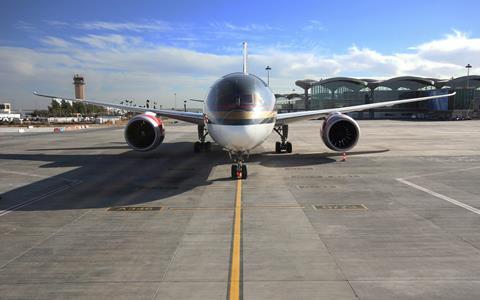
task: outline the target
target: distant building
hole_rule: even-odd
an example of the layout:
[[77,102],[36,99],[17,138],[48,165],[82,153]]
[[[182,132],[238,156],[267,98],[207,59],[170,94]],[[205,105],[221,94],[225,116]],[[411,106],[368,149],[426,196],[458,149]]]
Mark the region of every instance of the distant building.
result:
[[[480,100],[480,75],[471,75],[457,78],[447,79],[426,78],[411,76],[397,77],[385,80],[365,79],[346,77],[338,77],[315,81],[310,79],[297,81],[296,85],[303,88],[305,92],[304,100],[295,102],[293,109],[304,109],[308,107],[312,109],[319,109],[341,107],[408,98],[447,94],[455,91],[457,95],[423,102],[404,104],[391,107],[380,108],[362,112],[350,113],[357,118],[391,118],[448,119],[458,117],[467,117],[478,116]],[[279,105],[280,110],[288,108]],[[310,88],[312,93],[307,94]]]
[[11,114],[12,108],[11,104],[9,103],[0,103],[0,113],[3,114]]
[[0,123],[20,122],[21,124],[21,115],[18,113],[12,113],[12,107],[10,103],[0,103]]
[[77,74],[73,76],[73,83],[75,87],[75,98],[78,99],[85,99],[85,95],[84,90],[85,82],[84,77]]

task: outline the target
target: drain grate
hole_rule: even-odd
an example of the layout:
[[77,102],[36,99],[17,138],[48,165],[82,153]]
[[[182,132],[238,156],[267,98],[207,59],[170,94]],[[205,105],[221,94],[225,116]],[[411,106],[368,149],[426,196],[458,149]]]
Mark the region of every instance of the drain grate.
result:
[[313,205],[314,209],[319,210],[367,210],[368,208],[363,204],[326,204],[324,205]]
[[120,206],[118,207],[111,207],[107,210],[110,211],[129,211],[127,212],[134,211],[138,211],[158,211],[162,209],[162,207],[144,207],[134,206],[136,207],[128,206]]

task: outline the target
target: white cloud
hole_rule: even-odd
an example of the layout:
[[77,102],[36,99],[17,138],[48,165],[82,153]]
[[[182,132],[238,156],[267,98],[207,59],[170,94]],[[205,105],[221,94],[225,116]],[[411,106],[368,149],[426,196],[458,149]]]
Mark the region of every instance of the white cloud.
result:
[[171,29],[170,25],[168,23],[161,21],[156,21],[140,23],[128,22],[123,23],[109,22],[96,21],[94,22],[86,22],[79,24],[80,28],[88,30],[99,30],[122,31],[131,31],[135,32],[150,31],[167,31]]
[[131,47],[140,43],[142,38],[126,36],[117,34],[103,35],[98,35],[90,34],[82,37],[75,37],[74,40],[81,42],[95,48],[101,48],[116,47],[123,46],[123,47],[127,46]]
[[23,21],[17,21],[14,25],[15,28],[23,31],[32,33],[37,31],[36,27],[35,27],[30,23]]
[[310,20],[307,25],[303,27],[303,30],[306,31],[325,31],[326,28],[325,27],[320,21],[316,20]]
[[452,63],[465,66],[468,63],[478,66],[480,63],[480,38],[472,38],[467,34],[454,29],[452,34],[448,34],[442,39],[427,42],[411,48],[410,49],[416,52],[418,56],[424,59],[446,63]]
[[65,27],[69,26],[69,23],[61,21],[55,20],[45,20],[44,22],[52,26],[59,27]]
[[66,48],[71,46],[71,43],[70,43],[63,39],[51,36],[47,36],[41,40],[43,43],[49,46],[57,47],[62,48]]
[[[109,101],[126,98],[159,100],[166,108],[173,105],[173,93],[177,93],[178,100],[204,97],[214,80],[227,73],[241,71],[241,46],[239,42],[237,54],[227,55],[218,55],[173,47],[160,46],[145,42],[139,37],[116,34],[102,35],[89,34],[67,40],[51,36],[44,37],[43,42],[48,47],[37,50],[17,47],[0,47],[0,89],[4,98],[23,99],[30,103],[39,100],[29,94],[33,89],[67,96],[73,93],[71,81],[73,74],[80,73],[86,76],[87,96]],[[347,76],[384,78],[405,75],[410,75],[445,78],[463,76],[466,72],[464,67],[468,62],[475,67],[470,72],[474,74],[480,72],[480,52],[479,39],[470,37],[463,33],[455,32],[441,39],[427,42],[394,54],[384,54],[372,49],[352,46],[343,53],[328,55],[305,51],[297,53],[286,48],[268,47],[257,50],[250,56],[249,71],[262,77],[266,77],[265,66],[271,65],[270,79],[272,88],[276,93],[284,93],[293,90],[295,80],[306,78],[318,79],[336,76]],[[32,107],[29,103],[23,107]]]
[[247,24],[242,26],[236,25],[227,22],[219,25],[222,26],[222,24],[225,28],[236,31],[244,31],[248,32],[255,31],[269,31],[274,29],[274,28],[268,25],[251,24]]

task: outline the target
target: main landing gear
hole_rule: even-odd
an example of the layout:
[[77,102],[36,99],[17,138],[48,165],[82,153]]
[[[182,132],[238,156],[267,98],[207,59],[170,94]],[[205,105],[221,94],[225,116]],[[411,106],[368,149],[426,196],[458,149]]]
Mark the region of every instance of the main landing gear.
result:
[[200,151],[210,152],[211,150],[211,142],[205,142],[205,139],[208,134],[208,132],[205,127],[204,125],[198,125],[198,129],[197,127],[198,133],[198,137],[200,141],[195,142],[194,145],[194,152],[197,153],[202,152]]
[[246,159],[245,158],[245,154],[243,153],[229,153],[234,162],[231,167],[231,178],[234,179],[245,179],[248,177],[247,166],[245,163]]
[[292,151],[292,145],[291,143],[287,141],[288,135],[288,125],[279,125],[274,128],[274,131],[280,136],[281,140],[281,142],[276,141],[275,146],[275,152],[277,153],[281,153],[282,151],[286,151],[287,153],[291,153]]

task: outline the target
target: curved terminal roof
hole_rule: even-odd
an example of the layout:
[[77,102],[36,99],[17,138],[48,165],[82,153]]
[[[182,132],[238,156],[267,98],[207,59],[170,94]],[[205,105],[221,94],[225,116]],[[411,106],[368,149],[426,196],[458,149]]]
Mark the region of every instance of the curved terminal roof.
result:
[[[396,90],[400,88],[406,88],[412,90],[416,90],[430,86],[437,88],[449,87],[454,88],[465,88],[467,85],[467,80],[470,88],[480,88],[480,75],[471,75],[469,76],[465,76],[453,79],[446,79],[428,78],[413,76],[405,76],[395,77],[387,80],[367,79],[364,78],[360,79],[348,77],[334,77],[318,81],[310,80],[309,83],[310,84],[309,88],[313,85],[320,85],[333,91],[341,87],[345,87],[357,91],[363,88],[367,87],[373,90],[380,86],[389,88],[393,90]],[[299,80],[295,83],[299,86]]]
[[359,90],[368,86],[368,82],[363,80],[349,77],[334,77],[336,78],[331,78],[319,81],[318,84],[319,84],[333,91],[341,87],[345,87],[354,90]]
[[449,86],[449,79],[441,79],[431,78],[427,78],[434,81],[434,86],[439,89],[445,87],[445,86]]
[[362,80],[367,82],[367,87],[371,90],[372,90],[378,87],[382,81],[382,80],[373,79],[363,78],[359,80]]
[[480,75],[471,75],[469,76],[464,76],[449,80],[448,85],[452,87],[453,88],[466,88],[468,82],[468,87],[472,88],[476,88],[480,87]]
[[298,80],[294,83],[298,86],[304,89],[305,90],[307,90],[313,86],[313,84],[317,83],[317,81],[312,79],[306,79],[302,80]]
[[430,79],[420,77],[410,76],[400,76],[402,77],[397,77],[382,81],[379,85],[382,86],[390,88],[393,90],[396,90],[400,88],[407,88],[413,90],[417,90],[424,87],[429,86],[434,86],[434,81]]

